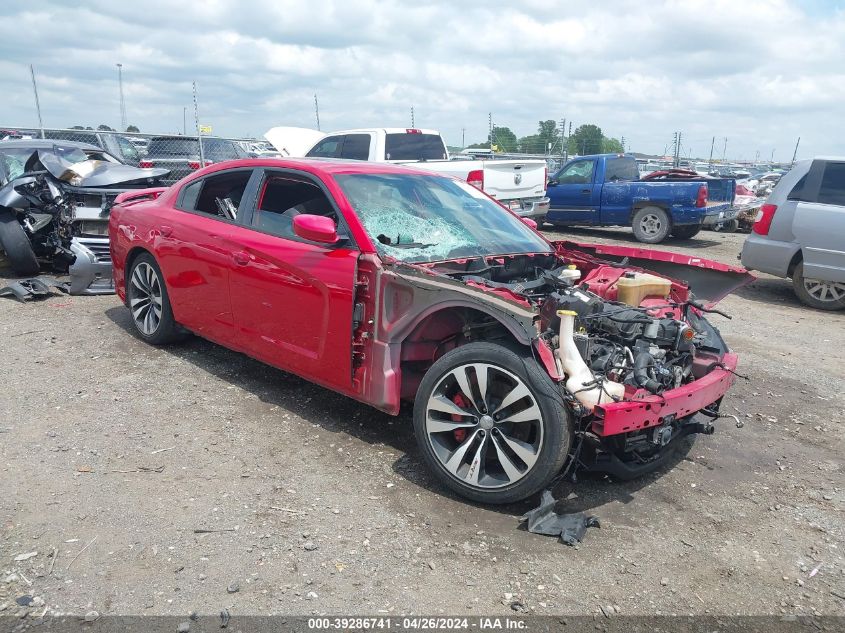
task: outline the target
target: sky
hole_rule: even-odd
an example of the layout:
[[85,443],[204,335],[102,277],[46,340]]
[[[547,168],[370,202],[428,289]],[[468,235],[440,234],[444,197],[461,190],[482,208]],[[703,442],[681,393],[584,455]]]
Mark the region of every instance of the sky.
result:
[[663,154],[676,130],[682,132],[682,154],[707,158],[714,136],[716,157],[789,161],[800,136],[799,157],[845,154],[845,3],[841,0],[577,0],[464,1],[298,0],[144,2],[12,0],[0,4],[0,127],[38,126],[29,67],[34,66],[45,127],[120,125],[117,63],[121,63],[127,120],[145,132],[169,133],[183,130],[183,108],[187,107],[189,129],[193,124],[192,81],[197,84],[199,120],[220,136],[261,136],[268,128],[280,125],[315,127],[314,94],[319,99],[321,130],[410,126],[413,105],[415,126],[441,130],[450,146],[485,141],[490,112],[495,125],[508,126],[519,136],[535,133],[539,119],[598,124],[606,136],[624,138],[630,151]]

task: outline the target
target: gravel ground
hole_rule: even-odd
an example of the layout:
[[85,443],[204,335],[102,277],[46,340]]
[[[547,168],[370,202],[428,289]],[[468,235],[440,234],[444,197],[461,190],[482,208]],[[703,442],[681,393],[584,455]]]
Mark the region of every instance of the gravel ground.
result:
[[[33,305],[0,299],[0,333],[4,354],[0,477],[0,615],[58,612],[117,614],[215,614],[226,607],[234,614],[290,613],[597,614],[601,608],[623,614],[845,614],[845,492],[842,473],[845,315],[814,311],[799,305],[787,281],[764,276],[721,304],[735,319],[714,318],[752,381],[738,381],[723,406],[745,422],[744,429],[720,419],[716,435],[699,438],[666,469],[629,484],[594,478],[560,486],[556,495],[602,519],[601,530],[591,529],[578,549],[517,529],[517,518],[529,505],[487,509],[451,496],[426,473],[413,441],[409,411],[393,418],[197,338],[164,350],[149,347],[131,335],[128,314],[115,297],[55,297]],[[702,232],[699,238],[663,247],[735,264],[744,236]],[[580,242],[634,243],[629,230],[578,230],[567,234]],[[29,608],[15,604],[21,594],[34,598]]]

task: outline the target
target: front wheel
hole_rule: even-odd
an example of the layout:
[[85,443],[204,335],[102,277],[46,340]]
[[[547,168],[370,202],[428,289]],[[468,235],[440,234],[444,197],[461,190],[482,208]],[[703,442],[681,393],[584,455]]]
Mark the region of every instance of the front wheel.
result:
[[671,229],[671,221],[668,215],[664,210],[657,207],[644,207],[635,213],[632,220],[632,227],[635,238],[641,242],[652,244],[659,243],[665,240],[669,234]]
[[177,340],[183,336],[174,319],[162,273],[152,254],[145,253],[138,256],[132,263],[127,279],[127,304],[131,312],[133,324],[138,335],[147,342],[153,345],[162,345]]
[[845,309],[845,283],[826,281],[804,277],[803,262],[797,265],[793,273],[793,285],[795,293],[801,302],[811,307],[824,310],[840,310]]
[[686,226],[677,226],[672,228],[671,235],[678,239],[690,239],[698,234],[702,229],[701,225],[688,225]]
[[0,246],[5,253],[15,274],[23,276],[37,275],[41,271],[27,234],[14,213],[6,211],[0,211]]
[[571,417],[556,384],[531,356],[497,344],[481,342],[467,344],[449,352],[435,362],[423,378],[416,396],[413,418],[416,438],[424,460],[441,482],[460,495],[475,501],[493,504],[511,503],[527,498],[547,485],[562,468],[571,445],[572,429]]

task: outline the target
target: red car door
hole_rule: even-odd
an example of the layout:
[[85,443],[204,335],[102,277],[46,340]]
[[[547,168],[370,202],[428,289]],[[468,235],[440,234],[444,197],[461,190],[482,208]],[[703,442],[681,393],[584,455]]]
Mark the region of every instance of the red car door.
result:
[[255,170],[250,168],[214,174],[187,184],[177,196],[175,208],[165,216],[160,217],[153,228],[161,234],[156,243],[156,256],[163,273],[176,321],[200,336],[231,347],[237,347],[234,316],[229,291],[230,270],[235,266],[233,255],[236,249],[231,233],[237,222],[233,216]]
[[347,233],[341,217],[326,190],[319,181],[308,175],[294,170],[268,170],[264,173],[255,201],[244,220],[249,225],[234,228],[233,238],[238,244],[235,266],[230,274],[230,292],[240,346],[249,354],[265,362],[342,391],[350,391],[352,382],[351,349],[354,288],[358,251],[348,239],[335,246],[306,241],[293,233],[292,218],[299,213],[326,215],[340,222],[339,233]]

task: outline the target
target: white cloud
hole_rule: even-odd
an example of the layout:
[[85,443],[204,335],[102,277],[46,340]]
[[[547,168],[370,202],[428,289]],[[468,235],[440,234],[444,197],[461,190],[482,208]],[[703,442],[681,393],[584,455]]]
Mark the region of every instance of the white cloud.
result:
[[840,4],[817,0],[622,0],[599,2],[592,0],[459,3],[436,0],[426,2],[362,0],[354,2],[232,1],[115,3],[108,0],[92,0],[78,6],[56,0],[32,0],[24,5],[0,4],[0,125],[34,125],[36,120],[27,64],[36,65],[45,124],[53,126],[118,124],[117,62],[123,63],[128,119],[146,131],[172,132],[181,128],[183,106],[191,106],[191,81],[198,81],[201,118],[222,135],[258,134],[274,125],[314,126],[313,94],[319,95],[323,128],[410,124],[410,106],[414,105],[416,125],[441,129],[451,143],[459,143],[464,127],[468,143],[486,138],[488,112],[519,135],[534,133],[537,120],[549,118],[599,124],[608,135],[626,137],[635,151],[661,151],[677,129],[696,154],[707,155],[712,137],[729,138],[728,155],[747,158],[776,149],[776,158],[789,159],[797,136],[802,136],[802,155],[845,153],[840,127],[845,108],[845,12]]

